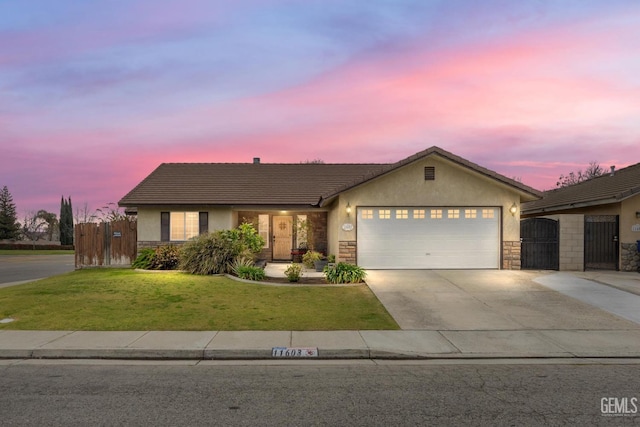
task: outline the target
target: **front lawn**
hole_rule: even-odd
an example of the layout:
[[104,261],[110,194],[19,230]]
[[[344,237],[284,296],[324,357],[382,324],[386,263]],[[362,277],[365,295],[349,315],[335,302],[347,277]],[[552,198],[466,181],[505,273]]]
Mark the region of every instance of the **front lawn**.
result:
[[233,330],[334,330],[400,329],[366,285],[321,287],[315,286],[283,287],[243,283],[219,276],[198,276],[175,272],[166,273],[140,272],[128,269],[86,269],[27,284],[0,289],[0,318],[14,318],[15,322],[0,324],[0,329],[45,330]]

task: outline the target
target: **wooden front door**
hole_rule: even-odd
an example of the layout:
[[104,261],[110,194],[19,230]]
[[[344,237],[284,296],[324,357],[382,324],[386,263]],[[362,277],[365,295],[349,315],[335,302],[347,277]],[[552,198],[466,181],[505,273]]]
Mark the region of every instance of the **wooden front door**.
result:
[[273,260],[292,260],[291,252],[293,241],[293,216],[273,216]]

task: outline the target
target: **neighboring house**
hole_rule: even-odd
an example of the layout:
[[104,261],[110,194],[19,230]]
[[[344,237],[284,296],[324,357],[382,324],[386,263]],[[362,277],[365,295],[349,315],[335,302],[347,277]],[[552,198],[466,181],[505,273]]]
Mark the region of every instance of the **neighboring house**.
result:
[[[245,221],[254,223],[267,243],[260,257],[270,260],[292,260],[292,249],[305,245],[325,253],[336,255],[337,260],[355,263],[365,268],[377,269],[410,268],[457,268],[518,269],[520,265],[520,206],[522,202],[537,200],[541,192],[475,164],[437,147],[433,147],[393,164],[263,164],[256,158],[253,163],[162,164],[118,203],[130,210],[138,210],[138,246],[143,247],[182,242],[203,232],[232,228]],[[311,224],[308,231],[302,224]]]
[[[543,233],[549,239],[553,234],[553,227],[556,227],[555,239],[557,266],[558,270],[608,269],[612,270],[637,271],[640,264],[637,243],[640,238],[640,163],[616,171],[613,167],[611,172],[578,184],[545,192],[542,199],[524,204],[522,209],[523,224],[523,268],[536,268],[534,255],[530,258],[534,265],[529,265],[529,256],[527,239],[531,233],[531,244],[533,249],[535,244],[534,232],[548,226],[551,232]],[[536,252],[549,255],[550,250],[537,250]]]

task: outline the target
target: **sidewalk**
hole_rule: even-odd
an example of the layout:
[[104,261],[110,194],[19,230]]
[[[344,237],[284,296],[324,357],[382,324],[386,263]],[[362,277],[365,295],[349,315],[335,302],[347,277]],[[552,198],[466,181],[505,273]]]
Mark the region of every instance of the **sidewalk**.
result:
[[[275,347],[316,349],[319,359],[463,359],[548,358],[640,358],[640,319],[637,300],[640,293],[640,276],[636,273],[604,272],[558,273],[539,276],[534,281],[556,291],[631,321],[614,328],[617,324],[594,323],[577,328],[560,323],[547,326],[528,324],[518,327],[500,328],[448,328],[389,330],[332,331],[113,331],[107,332],[85,331],[32,331],[0,330],[0,359],[56,358],[73,359],[179,359],[183,360],[280,359],[271,354]],[[277,277],[283,274],[285,265],[272,264],[269,274]],[[322,273],[308,272],[309,276]],[[564,329],[554,327],[563,324]]]
[[273,347],[317,348],[319,359],[404,359],[539,358],[640,358],[640,329],[630,330],[579,330],[439,331],[417,330],[387,331],[211,331],[196,332],[160,331],[99,332],[83,331],[0,331],[0,358],[7,359],[40,358],[92,359],[181,359],[196,360],[219,359],[272,359]]

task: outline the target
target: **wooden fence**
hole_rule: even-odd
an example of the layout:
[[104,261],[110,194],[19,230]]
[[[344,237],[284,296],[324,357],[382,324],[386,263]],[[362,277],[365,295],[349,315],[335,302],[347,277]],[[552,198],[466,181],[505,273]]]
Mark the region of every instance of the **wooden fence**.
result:
[[74,229],[75,255],[75,268],[94,266],[126,266],[131,264],[137,256],[137,222],[126,219],[108,223],[83,223],[75,225]]

